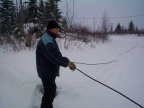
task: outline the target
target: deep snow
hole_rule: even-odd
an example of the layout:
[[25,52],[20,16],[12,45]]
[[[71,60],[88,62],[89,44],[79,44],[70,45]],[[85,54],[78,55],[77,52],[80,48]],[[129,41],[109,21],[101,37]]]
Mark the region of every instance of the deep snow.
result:
[[[81,42],[77,42],[75,41],[71,43],[73,45],[66,51],[62,46],[63,40],[59,43],[60,49],[63,55],[67,57],[72,61],[77,62],[92,63],[90,64],[99,63],[105,63],[110,61],[115,60],[115,61],[109,64],[94,65],[90,65],[76,64],[77,68],[83,71],[90,76],[111,87],[115,89],[124,94],[138,103],[143,106],[144,106],[144,52],[144,37],[138,37],[134,35],[127,36],[110,36],[109,42],[96,44],[94,43],[85,44]],[[37,75],[35,63],[35,51],[24,50],[16,53],[12,52],[7,53],[3,53],[2,49],[0,49],[0,108],[39,108],[40,103],[42,95],[41,90],[41,82]],[[61,67],[60,72],[61,76],[56,78],[58,96],[57,94],[53,104],[55,108],[140,108],[130,101],[118,94],[86,77],[79,72],[77,70],[73,72],[66,68]]]

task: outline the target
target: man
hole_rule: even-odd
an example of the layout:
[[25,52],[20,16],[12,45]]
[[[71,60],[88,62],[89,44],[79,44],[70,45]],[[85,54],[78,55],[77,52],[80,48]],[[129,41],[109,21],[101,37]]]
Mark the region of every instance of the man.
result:
[[53,107],[52,103],[56,94],[56,84],[55,82],[56,76],[59,76],[59,67],[61,66],[65,67],[69,66],[70,69],[74,71],[76,68],[75,64],[72,62],[67,58],[62,56],[62,55],[55,40],[58,35],[59,30],[59,26],[57,22],[53,21],[50,21],[48,24],[46,32],[43,34],[37,45],[36,54],[36,63],[38,76],[41,78],[44,89],[44,94],[42,98],[41,108],[53,108]]

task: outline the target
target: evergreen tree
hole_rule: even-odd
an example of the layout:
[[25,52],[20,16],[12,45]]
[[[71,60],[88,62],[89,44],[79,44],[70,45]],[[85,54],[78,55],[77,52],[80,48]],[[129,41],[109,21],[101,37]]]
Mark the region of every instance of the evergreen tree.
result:
[[118,23],[118,25],[116,27],[115,31],[116,33],[120,33],[122,29],[122,26],[121,28],[120,23]]
[[42,18],[43,19],[44,6],[44,4],[43,0],[40,0],[39,6],[38,11],[39,9],[38,13],[41,21]]
[[55,21],[60,22],[60,18],[62,18],[60,10],[58,8],[57,2],[60,0],[47,0],[47,2],[45,4],[45,8],[46,12],[45,10],[46,19],[49,20],[57,20]]
[[56,1],[56,4],[55,9],[56,7],[55,12],[55,20],[59,22],[60,22],[61,17],[62,19],[61,13],[62,13],[58,7],[57,2],[59,1]]
[[40,0],[39,6],[38,9],[38,14],[39,22],[41,25],[45,24],[45,20],[44,22],[45,18],[45,9],[43,0]]
[[50,20],[54,20],[58,22],[60,22],[61,14],[60,16],[61,12],[60,14],[57,4],[58,1],[56,0],[48,0],[45,2],[42,1],[44,0],[40,0],[38,8],[38,14],[39,18],[38,16],[39,22],[39,28],[38,32],[39,30],[38,37],[42,32],[43,34],[43,32],[45,29],[47,25]]
[[28,12],[27,16],[28,22],[34,22],[35,23],[38,19],[37,20],[38,16],[37,18],[38,15],[38,11],[37,0],[30,0],[28,6]]
[[18,11],[18,7],[14,4],[12,5],[14,5],[11,10],[10,14],[11,18],[11,28],[12,32],[16,27],[17,25]]
[[37,36],[40,37],[43,33],[46,27],[46,23],[47,23],[45,15],[45,8],[43,0],[40,0],[38,8],[38,18],[39,22],[38,20],[39,26],[39,28],[37,29],[38,33],[37,31]]
[[52,19],[55,19],[56,11],[56,5],[55,0],[49,0],[50,11],[49,11]]
[[131,20],[128,27],[128,31],[131,33],[135,31],[134,28],[134,24],[132,20]]
[[0,34],[1,34],[2,22],[2,14],[1,16],[2,12],[2,1],[0,1]]
[[3,33],[9,33],[10,34],[14,29],[16,25],[15,21],[16,19],[16,10],[14,9],[16,9],[14,5],[13,1],[9,0],[2,0],[1,4],[0,5],[0,12],[1,24],[0,29],[1,33],[5,34]]
[[[23,13],[25,17],[24,18],[24,23],[30,22],[29,21],[29,17],[30,19],[29,15],[29,11],[27,7],[27,5],[24,5],[23,8]],[[24,2],[24,4],[25,4],[30,3],[28,2]]]
[[50,6],[49,0],[46,1],[48,2],[45,2],[45,6],[44,11],[45,9],[44,13],[45,19],[45,23],[47,24],[49,20],[52,20],[52,18]]

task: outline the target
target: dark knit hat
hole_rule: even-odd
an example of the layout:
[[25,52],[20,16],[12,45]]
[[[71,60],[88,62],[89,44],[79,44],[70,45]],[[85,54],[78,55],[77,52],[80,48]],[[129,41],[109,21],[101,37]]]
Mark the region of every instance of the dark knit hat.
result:
[[50,29],[56,28],[60,28],[57,22],[55,21],[49,21],[48,25],[47,26],[48,31]]

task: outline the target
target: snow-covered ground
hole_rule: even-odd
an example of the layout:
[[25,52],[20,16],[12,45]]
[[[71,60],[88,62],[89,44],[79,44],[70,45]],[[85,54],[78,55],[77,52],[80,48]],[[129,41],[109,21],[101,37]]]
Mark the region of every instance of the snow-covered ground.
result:
[[[60,47],[62,54],[70,59],[71,61],[78,62],[94,64],[97,63],[106,63],[114,60],[115,61],[109,64],[93,65],[76,64],[77,68],[81,70],[90,76],[99,81],[115,89],[124,94],[138,103],[144,107],[144,37],[139,37],[132,35],[128,36],[110,36],[110,41],[105,43],[106,44],[100,43],[97,44],[93,43],[86,44],[77,42],[73,42],[71,47],[67,50]],[[0,49],[0,108],[39,108],[41,101],[42,94],[41,92],[41,82],[37,75],[35,61],[35,50],[31,51],[27,50],[15,53],[14,52],[4,53],[3,54],[2,49]],[[73,72],[67,68],[61,67],[60,72],[61,76],[56,78],[58,96],[57,94],[53,104],[55,108],[138,108],[140,107],[113,91],[97,83],[83,75],[77,70]]]

